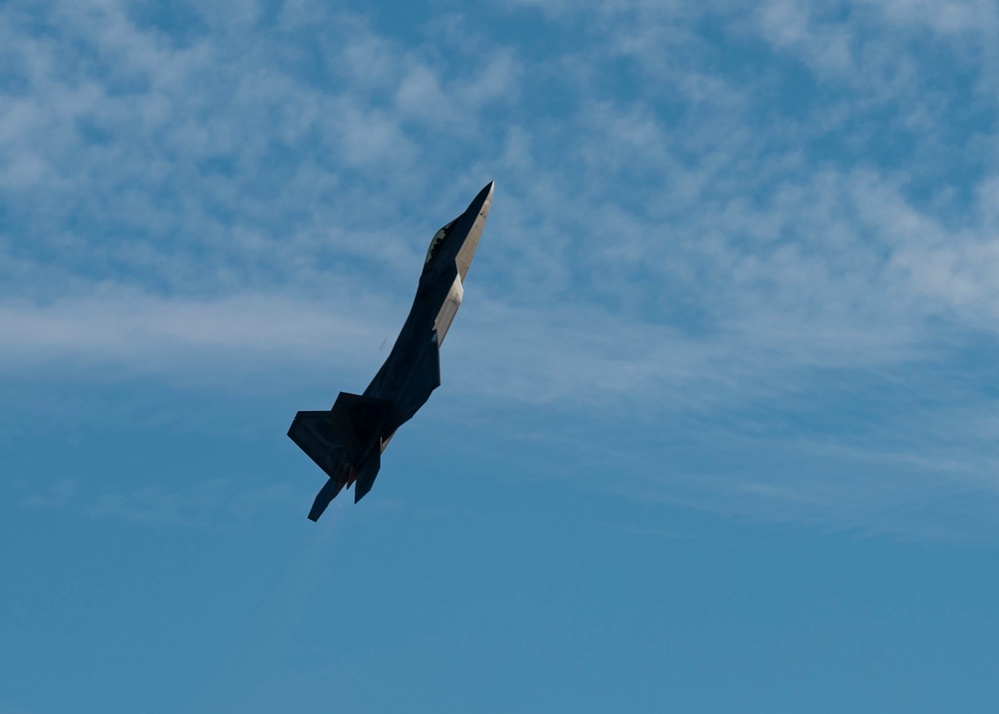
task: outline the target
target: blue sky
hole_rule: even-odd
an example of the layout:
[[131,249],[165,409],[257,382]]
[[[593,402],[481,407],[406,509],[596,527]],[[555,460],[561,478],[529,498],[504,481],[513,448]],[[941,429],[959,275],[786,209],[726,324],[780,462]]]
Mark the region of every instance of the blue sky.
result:
[[[993,712],[996,699],[999,383],[999,9],[979,0],[900,0],[719,2],[518,0],[392,3],[241,0],[225,3],[8,0],[0,6],[0,525],[0,713],[281,711]],[[429,238],[493,178],[497,192],[458,317],[442,354],[443,386],[386,451],[379,481],[360,507],[337,500],[317,526],[304,518],[323,477],[284,435],[296,410],[328,407],[339,390],[362,391],[405,318]]]

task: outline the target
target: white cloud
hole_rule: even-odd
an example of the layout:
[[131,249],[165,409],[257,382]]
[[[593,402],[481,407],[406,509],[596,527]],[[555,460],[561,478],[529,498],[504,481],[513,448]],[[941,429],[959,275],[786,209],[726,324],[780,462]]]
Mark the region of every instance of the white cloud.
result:
[[887,21],[899,26],[906,27],[924,28],[941,35],[979,35],[983,37],[994,36],[999,28],[999,12],[994,4],[985,0],[862,0],[856,4],[862,7],[866,5],[878,9]]
[[316,361],[358,366],[384,336],[376,325],[385,324],[386,304],[376,296],[362,295],[351,297],[338,290],[323,302],[253,294],[206,299],[156,297],[131,289],[106,285],[92,295],[60,299],[51,304],[11,303],[0,306],[0,329],[7,337],[0,349],[0,369],[30,371],[55,365],[88,363],[98,366],[115,365],[123,369],[122,376],[138,373],[182,374],[191,370],[270,372],[287,364]]
[[[834,401],[828,374],[899,372],[921,389],[954,354],[997,339],[999,240],[996,181],[987,156],[995,145],[996,98],[988,92],[996,10],[976,3],[862,2],[825,6],[787,0],[735,7],[632,2],[597,5],[535,2],[554,22],[542,28],[556,35],[545,52],[458,16],[439,19],[423,42],[380,35],[364,18],[311,2],[285,3],[271,26],[255,2],[220,16],[207,8],[185,40],[130,18],[128,4],[108,1],[54,3],[49,12],[32,15],[27,2],[0,7],[0,51],[16,81],[0,84],[0,183],[5,189],[0,237],[0,368],[10,375],[80,360],[169,377],[189,368],[267,370],[287,359],[306,364],[318,354],[363,368],[388,330],[398,329],[428,237],[488,178],[499,180],[494,210],[472,274],[459,329],[447,342],[453,388],[535,408],[578,407],[591,414],[640,404],[651,413],[751,413],[799,395]],[[763,480],[740,491],[791,503],[789,484]],[[939,404],[920,411],[931,422],[942,421]],[[954,397],[970,420],[972,397]],[[33,17],[46,33],[32,32],[22,17]]]

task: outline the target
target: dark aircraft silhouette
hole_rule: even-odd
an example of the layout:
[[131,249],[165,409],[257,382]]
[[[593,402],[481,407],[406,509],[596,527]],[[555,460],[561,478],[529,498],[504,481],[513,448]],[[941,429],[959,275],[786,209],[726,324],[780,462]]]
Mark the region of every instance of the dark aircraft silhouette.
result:
[[308,518],[316,522],[341,489],[355,483],[355,503],[370,491],[380,467],[380,457],[396,430],[413,416],[440,384],[439,348],[461,303],[464,279],[471,262],[490,208],[494,185],[491,181],[479,193],[464,212],[437,232],[430,244],[412,308],[388,357],[362,395],[340,392],[330,411],[298,411],[287,435],[330,477],[316,497]]

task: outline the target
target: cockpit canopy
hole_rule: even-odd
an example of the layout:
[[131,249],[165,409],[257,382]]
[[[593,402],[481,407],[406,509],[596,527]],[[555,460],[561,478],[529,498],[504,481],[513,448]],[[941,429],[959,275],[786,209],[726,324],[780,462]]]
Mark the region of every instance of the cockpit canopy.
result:
[[456,218],[445,225],[435,234],[430,244],[425,261],[425,264],[430,262],[432,258],[439,254],[442,247],[451,233],[452,228],[457,219]]

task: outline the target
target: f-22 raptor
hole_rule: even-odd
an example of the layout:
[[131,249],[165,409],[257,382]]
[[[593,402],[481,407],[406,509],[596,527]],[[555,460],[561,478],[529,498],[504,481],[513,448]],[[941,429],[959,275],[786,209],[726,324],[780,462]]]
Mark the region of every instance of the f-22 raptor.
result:
[[334,497],[345,487],[355,486],[355,504],[369,492],[380,468],[380,457],[397,429],[412,417],[441,383],[439,350],[462,301],[464,281],[490,209],[494,186],[491,181],[479,193],[463,213],[437,231],[430,244],[412,308],[388,357],[362,395],[340,392],[330,411],[298,411],[287,434],[327,475],[328,479],[316,497],[307,518],[317,521]]

